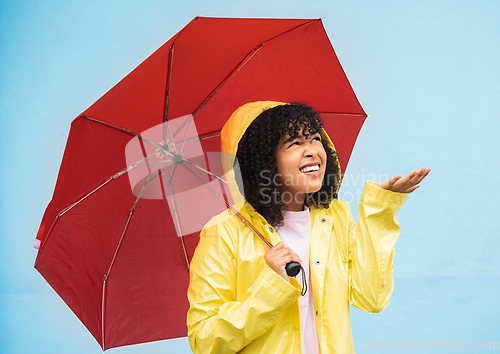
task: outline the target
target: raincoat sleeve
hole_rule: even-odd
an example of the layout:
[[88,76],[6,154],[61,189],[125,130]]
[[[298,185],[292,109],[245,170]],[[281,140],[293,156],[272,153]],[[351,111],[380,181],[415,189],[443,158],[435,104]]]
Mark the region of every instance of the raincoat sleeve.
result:
[[367,182],[360,203],[357,225],[351,215],[349,225],[349,256],[350,304],[366,312],[380,312],[387,306],[394,287],[393,271],[394,267],[393,260],[395,245],[400,233],[400,228],[397,217],[398,212],[407,198],[408,194],[392,192],[378,187],[374,182]]
[[237,288],[238,277],[247,275],[237,274],[238,260],[235,234],[239,233],[237,227],[228,227],[227,223],[220,223],[212,227],[202,230],[199,243],[192,260],[190,270],[190,283],[188,291],[190,306],[187,317],[188,333],[190,345],[194,353],[231,353],[238,352],[251,342],[261,336],[275,324],[282,311],[299,298],[300,290],[287,282],[269,267],[265,265],[253,284],[246,299],[238,301]]

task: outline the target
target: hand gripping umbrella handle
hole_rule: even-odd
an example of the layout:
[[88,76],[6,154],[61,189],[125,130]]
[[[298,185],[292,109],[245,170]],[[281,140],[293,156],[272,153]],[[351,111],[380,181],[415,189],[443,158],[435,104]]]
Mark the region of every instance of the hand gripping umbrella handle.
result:
[[[297,276],[302,269],[302,291],[301,295],[304,296],[307,291],[307,282],[305,277],[305,273],[302,267],[298,262],[293,261],[286,264],[285,269],[288,276],[293,277]],[[257,235],[261,238],[261,239],[268,247],[272,248],[274,246],[270,242],[253,227],[250,222],[247,221],[242,215],[235,211],[230,207],[228,203],[225,204],[236,213],[234,214]]]
[[[290,276],[294,277],[299,273],[301,269],[301,265],[297,262],[294,261],[287,263],[285,268],[288,276]],[[273,246],[270,242],[255,229],[242,215],[237,212],[234,214],[237,215],[254,233],[258,235],[261,240],[265,242],[268,247],[272,248]]]

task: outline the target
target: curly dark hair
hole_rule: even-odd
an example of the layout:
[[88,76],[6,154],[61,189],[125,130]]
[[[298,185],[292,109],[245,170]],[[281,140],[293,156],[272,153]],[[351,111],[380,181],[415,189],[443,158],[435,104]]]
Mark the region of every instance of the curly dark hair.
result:
[[[300,103],[291,103],[264,110],[250,125],[239,142],[236,156],[242,178],[236,178],[243,181],[243,186],[238,185],[240,191],[255,210],[263,216],[274,228],[283,225],[283,213],[285,206],[279,186],[268,181],[277,181],[276,150],[279,140],[288,134],[293,139],[302,132],[306,137],[319,132],[323,127],[319,114],[310,106]],[[327,161],[326,170],[321,189],[314,193],[307,194],[305,204],[309,207],[328,207],[331,201],[337,198],[338,178],[340,174],[337,154],[322,138],[322,142],[327,155]],[[270,171],[265,176],[262,171]],[[269,199],[269,195],[276,196]]]

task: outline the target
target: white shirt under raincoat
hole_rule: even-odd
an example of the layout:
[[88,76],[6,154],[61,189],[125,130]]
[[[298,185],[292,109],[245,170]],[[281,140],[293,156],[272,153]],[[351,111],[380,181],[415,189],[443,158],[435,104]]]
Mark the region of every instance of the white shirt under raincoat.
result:
[[[210,221],[200,235],[200,241],[191,263],[188,296],[190,304],[187,320],[189,341],[194,353],[301,353],[299,302],[301,287],[295,278],[290,278],[290,284],[268,266],[263,258],[267,250],[264,242],[228,209]],[[313,293],[317,334],[321,353],[354,354],[354,349],[350,323],[349,304],[368,312],[380,312],[387,306],[394,287],[393,272],[393,260],[395,243],[400,233],[400,229],[396,214],[406,200],[407,194],[397,193],[378,188],[375,183],[367,182],[359,207],[358,224],[353,220],[348,203],[337,200],[332,201],[329,208],[310,208],[311,224],[310,264],[311,282],[308,289]],[[250,103],[239,108],[230,118],[221,133],[222,152],[230,152],[233,158],[225,162],[226,168],[232,166],[238,143],[248,126],[264,110],[284,103],[266,101]],[[233,180],[232,189],[238,211],[263,235],[274,245],[281,241],[275,229],[247,203],[239,197]],[[331,144],[326,132],[322,131],[322,136]],[[229,173],[230,180],[235,178]]]

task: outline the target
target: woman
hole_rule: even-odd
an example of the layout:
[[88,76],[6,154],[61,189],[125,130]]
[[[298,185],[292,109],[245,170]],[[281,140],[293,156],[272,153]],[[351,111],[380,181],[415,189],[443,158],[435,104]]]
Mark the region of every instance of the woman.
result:
[[[190,305],[187,320],[190,345],[195,353],[343,353],[354,353],[349,316],[349,303],[365,311],[378,312],[386,307],[393,290],[393,252],[400,230],[396,216],[408,194],[417,188],[430,169],[415,171],[404,178],[397,176],[384,183],[367,182],[360,204],[358,224],[353,221],[348,204],[337,199],[340,171],[337,154],[315,111],[306,105],[263,101],[246,104],[234,112],[221,132],[221,148],[232,189],[236,209],[251,226],[247,225],[233,210],[228,210],[212,219],[200,234],[200,241],[192,261],[188,294]],[[304,297],[301,284],[286,274],[285,267],[291,260],[302,264],[309,288]],[[239,162],[242,183],[237,184],[238,174],[231,170],[235,164],[235,155]],[[276,246],[269,249],[252,228]]]

